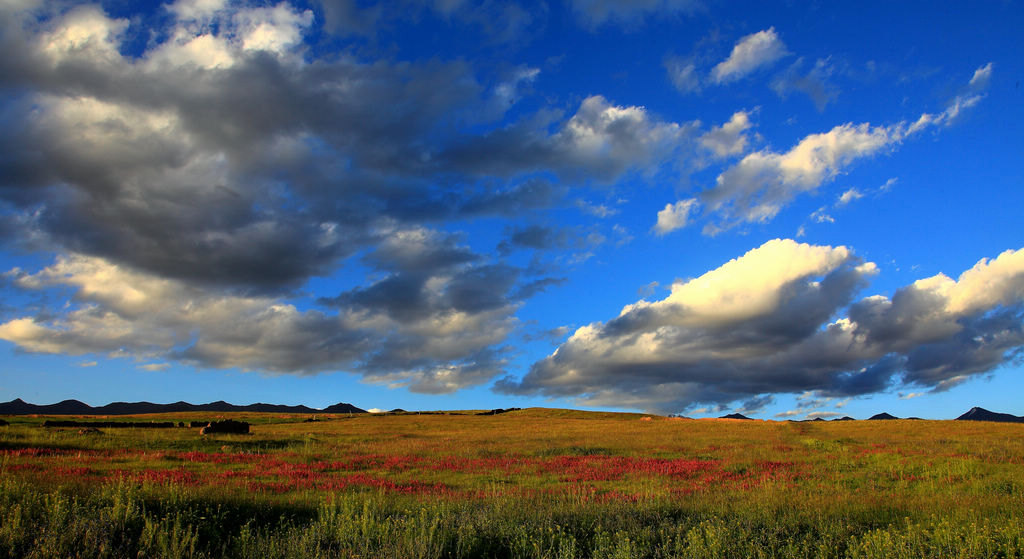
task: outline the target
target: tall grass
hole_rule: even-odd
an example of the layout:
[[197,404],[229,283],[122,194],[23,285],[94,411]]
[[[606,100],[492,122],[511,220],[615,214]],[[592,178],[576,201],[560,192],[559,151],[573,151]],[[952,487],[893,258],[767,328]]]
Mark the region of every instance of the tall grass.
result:
[[121,483],[107,485],[88,495],[75,495],[60,490],[48,491],[8,480],[0,488],[0,557],[229,557],[252,558],[362,557],[424,558],[441,557],[552,558],[598,557],[615,558],[811,557],[815,558],[950,557],[1024,557],[1024,525],[1015,511],[983,517],[964,511],[933,512],[891,520],[888,515],[809,514],[796,510],[776,510],[767,515],[750,508],[685,506],[664,502],[594,504],[564,499],[494,499],[454,502],[395,496],[378,492],[325,496],[317,504],[279,505],[248,498],[219,503],[195,496],[169,499],[156,489]]

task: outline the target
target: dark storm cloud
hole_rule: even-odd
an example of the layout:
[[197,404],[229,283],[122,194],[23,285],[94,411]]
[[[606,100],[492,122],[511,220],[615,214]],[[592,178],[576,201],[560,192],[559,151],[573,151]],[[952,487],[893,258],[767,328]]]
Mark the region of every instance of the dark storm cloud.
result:
[[517,290],[513,293],[513,298],[523,300],[528,299],[539,293],[546,291],[550,287],[562,285],[568,282],[568,278],[564,278],[547,277],[527,282],[519,286]]
[[[725,404],[746,399],[745,409],[770,394],[815,392],[823,396],[855,396],[880,392],[898,385],[944,390],[976,374],[988,372],[1018,357],[1024,346],[1024,251],[1007,251],[993,261],[983,260],[954,281],[940,274],[898,290],[892,299],[874,295],[849,304],[876,269],[861,262],[844,248],[816,247],[775,240],[697,279],[675,284],[670,297],[650,304],[644,301],[625,307],[617,318],[581,328],[550,356],[534,364],[522,380],[505,378],[495,386],[500,392],[575,397],[593,405],[611,405],[673,412],[701,403]],[[849,318],[832,319],[847,305]]]
[[606,183],[611,182],[632,171],[646,171],[672,159],[691,139],[696,123],[679,124],[661,121],[639,107],[617,107],[601,96],[591,96],[584,100],[575,114],[559,125],[554,133],[549,132],[557,115],[543,113],[479,137],[461,141],[439,155],[439,159],[454,167],[468,172],[510,176],[526,172],[549,172],[568,180],[593,180]]
[[422,273],[398,272],[367,287],[345,292],[334,298],[320,299],[321,303],[333,306],[358,308],[384,313],[391,318],[400,321],[411,320],[446,312],[478,313],[506,307],[516,302],[510,299],[510,292],[517,281],[520,271],[509,266],[487,265],[466,268],[444,277],[442,289],[437,288],[440,277]]
[[[157,110],[180,116],[175,129],[152,129],[134,123],[146,113],[98,102],[76,114],[46,115],[26,110],[24,119],[4,129],[0,145],[14,146],[2,163],[3,183],[0,196],[15,207],[41,206],[35,225],[59,246],[125,262],[153,272],[189,280],[230,285],[296,286],[310,276],[326,273],[354,248],[375,240],[369,227],[389,209],[389,198],[409,196],[411,188],[372,190],[357,173],[340,173],[327,179],[343,160],[374,171],[384,168],[390,173],[414,172],[420,151],[412,145],[439,103],[444,111],[464,101],[463,95],[444,86],[466,82],[461,71],[452,67],[410,71],[337,66],[323,71],[331,76],[282,76],[276,63],[263,57],[207,85],[180,75],[167,83]],[[344,80],[356,99],[372,99],[381,104],[353,104],[348,96],[316,95],[317,79]],[[69,137],[67,127],[82,124],[94,136]],[[333,161],[319,155],[325,150],[346,152]],[[319,140],[293,137],[315,133]],[[108,114],[91,115],[96,106]],[[310,163],[321,172],[305,170]]]
[[[477,215],[513,216],[557,203],[567,191],[534,174],[550,173],[579,180],[610,181],[628,171],[644,172],[666,161],[685,138],[684,127],[657,120],[638,107],[618,107],[599,97],[588,98],[567,121],[544,111],[517,124],[473,136],[462,132],[468,124],[492,128],[538,71],[527,68],[510,69],[494,85],[480,84],[468,62],[431,60],[420,63],[360,60],[346,53],[304,62],[297,38],[314,24],[312,14],[285,6],[269,25],[276,40],[259,49],[245,47],[245,21],[267,17],[255,7],[198,15],[172,5],[171,28],[134,58],[121,54],[119,40],[130,33],[130,22],[111,19],[95,7],[78,7],[63,13],[13,14],[4,21],[1,41],[20,57],[6,57],[2,73],[5,99],[0,136],[0,201],[10,212],[32,214],[31,233],[60,249],[102,257],[160,275],[208,285],[267,292],[297,287],[310,277],[330,273],[348,255],[379,242],[382,223],[414,224]],[[327,2],[328,25],[364,29],[374,21],[373,14],[344,2]],[[220,26],[221,35],[198,35],[214,23]],[[452,15],[470,17],[462,8]]]
[[738,413],[745,414],[753,414],[761,412],[766,407],[774,403],[775,398],[771,395],[763,395],[759,396],[756,396],[742,403],[737,410]]
[[[142,359],[174,361],[205,368],[235,368],[276,373],[308,374],[343,370],[360,375],[366,380],[428,393],[449,392],[488,381],[505,373],[506,339],[519,327],[513,313],[543,279],[520,283],[521,270],[507,265],[492,263],[460,246],[457,237],[423,229],[392,231],[377,250],[382,254],[365,257],[385,277],[319,302],[331,310],[302,309],[265,295],[228,293],[121,267],[96,257],[70,256],[35,274],[20,272],[7,277],[15,286],[29,291],[58,287],[74,289],[73,303],[56,313],[11,319],[0,325],[0,339],[10,340],[26,351],[63,354],[115,353]],[[435,257],[416,259],[417,254]]]
[[517,249],[547,250],[566,247],[569,241],[569,231],[562,229],[541,225],[529,225],[524,227],[515,228],[506,232],[507,238],[501,241],[497,247],[500,253],[508,254]]
[[[33,12],[0,5],[0,45],[15,55],[0,59],[0,238],[8,245],[56,253],[56,263],[36,273],[18,272],[14,287],[29,291],[72,290],[74,299],[60,311],[37,311],[0,323],[0,337],[29,352],[76,354],[97,353],[186,363],[194,366],[305,374],[345,369],[371,381],[428,393],[451,392],[505,374],[506,340],[519,326],[514,314],[525,299],[566,281],[499,262],[464,245],[459,235],[435,231],[444,222],[490,215],[511,221],[564,202],[571,186],[560,180],[607,183],[627,173],[652,173],[684,147],[694,126],[663,122],[640,107],[620,106],[594,95],[566,116],[546,108],[511,120],[506,113],[529,91],[538,69],[511,66],[481,74],[468,61],[365,59],[357,48],[324,56],[302,38],[320,31],[314,12],[282,3],[271,7],[172,3],[151,19],[163,26],[145,38],[133,21],[112,19],[100,7],[42,4]],[[422,9],[498,38],[534,27],[544,11],[525,11],[515,4],[437,4]],[[314,276],[330,276],[358,254],[373,271],[363,283],[318,301],[326,310],[298,307],[287,298]],[[382,23],[380,12],[350,2],[331,0],[321,4],[327,32],[368,36]],[[529,246],[560,245],[563,232],[521,231],[514,241]]]

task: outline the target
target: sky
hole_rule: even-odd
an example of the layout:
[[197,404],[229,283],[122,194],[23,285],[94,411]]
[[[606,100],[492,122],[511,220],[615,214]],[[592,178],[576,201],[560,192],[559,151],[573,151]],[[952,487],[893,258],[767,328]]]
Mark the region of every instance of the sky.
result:
[[1015,1],[813,3],[676,0],[572,0],[529,3],[457,0],[224,2],[220,0],[153,2],[0,1],[0,201],[0,399],[48,404],[72,397],[97,406],[113,401],[269,403],[421,410],[544,406],[712,417],[736,412],[760,419],[865,418],[883,410],[901,417],[954,418],[973,406],[1024,416],[1024,112],[1024,8]]

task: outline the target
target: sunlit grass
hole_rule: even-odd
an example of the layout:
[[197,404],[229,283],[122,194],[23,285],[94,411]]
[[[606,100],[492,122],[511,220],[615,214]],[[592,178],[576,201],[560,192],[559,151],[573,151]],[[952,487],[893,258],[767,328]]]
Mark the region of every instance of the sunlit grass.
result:
[[[731,557],[750,556],[839,557],[1020,557],[1024,543],[1024,429],[1020,425],[942,421],[833,422],[795,423],[648,419],[641,415],[532,409],[491,416],[460,414],[317,417],[246,414],[231,415],[254,423],[251,435],[200,436],[197,429],[105,429],[99,434],[39,427],[44,418],[15,418],[0,431],[0,555],[15,557],[113,556],[364,557]],[[183,422],[212,418],[183,414],[155,419]]]

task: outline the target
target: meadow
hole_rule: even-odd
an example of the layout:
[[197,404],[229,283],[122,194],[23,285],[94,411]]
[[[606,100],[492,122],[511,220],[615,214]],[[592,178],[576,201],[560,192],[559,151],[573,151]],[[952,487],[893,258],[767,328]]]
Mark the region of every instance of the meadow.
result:
[[[43,428],[43,417],[7,417],[11,424],[0,428],[0,557],[506,557],[510,558],[757,557],[1024,557],[1024,425],[960,421],[779,422],[671,419],[641,415],[529,409],[489,416],[466,413],[319,416],[228,414],[253,425],[250,435],[199,435],[197,429],[111,429]],[[107,420],[188,422],[215,418],[202,413],[103,419]]]

